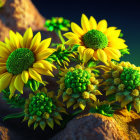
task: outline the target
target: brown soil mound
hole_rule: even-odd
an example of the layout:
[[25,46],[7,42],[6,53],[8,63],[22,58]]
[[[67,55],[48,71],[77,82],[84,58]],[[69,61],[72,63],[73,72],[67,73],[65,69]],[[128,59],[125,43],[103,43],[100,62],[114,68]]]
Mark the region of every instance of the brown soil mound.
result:
[[35,7],[31,1],[32,0],[7,0],[3,8],[0,9],[0,40],[2,40],[3,41],[6,36],[8,36],[10,28],[11,29],[14,31],[22,33],[29,27],[30,27],[34,30],[32,31],[38,30],[42,30],[45,22],[45,19],[40,15],[38,11]]

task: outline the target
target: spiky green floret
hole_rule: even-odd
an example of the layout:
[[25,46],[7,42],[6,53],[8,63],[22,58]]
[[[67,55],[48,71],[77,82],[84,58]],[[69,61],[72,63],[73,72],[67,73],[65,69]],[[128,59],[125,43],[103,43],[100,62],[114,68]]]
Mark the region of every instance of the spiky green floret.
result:
[[68,30],[70,26],[70,21],[65,19],[62,17],[53,17],[49,20],[46,20],[45,25],[46,29],[49,31],[56,31],[60,30],[64,31],[68,31]]
[[83,36],[83,41],[85,46],[89,48],[97,49],[101,49],[105,48],[108,44],[108,40],[105,34],[104,35],[101,31],[95,30],[94,29],[89,31]]
[[132,68],[128,68],[124,67],[124,69],[120,76],[120,78],[122,81],[122,82],[125,86],[127,90],[131,90],[137,88],[135,87],[140,86],[140,74],[138,70],[133,70]]
[[43,93],[37,93],[37,95],[33,97],[32,98],[29,105],[29,114],[30,116],[37,115],[37,117],[43,117],[43,116],[45,112],[49,114],[51,114],[56,108],[56,107],[53,102],[51,98],[49,96],[48,98],[46,94],[42,92]]
[[[74,68],[72,67],[68,69],[64,69],[64,73],[63,71],[61,74],[63,77],[59,80],[61,81],[57,81],[58,84],[60,84],[60,88],[58,93],[58,97],[59,96],[63,95],[62,96],[64,103],[66,100],[67,108],[73,106],[73,109],[77,109],[79,106],[83,111],[87,105],[91,102],[93,102],[97,100],[96,95],[102,95],[98,89],[98,85],[99,83],[98,79],[96,79],[97,76],[93,73],[92,73],[90,68],[85,68],[80,65],[78,65]],[[99,80],[101,80],[100,78]]]
[[[66,113],[65,109],[63,108],[63,104],[57,100],[55,96],[54,97],[54,92],[48,92],[38,91],[35,95],[31,94],[29,95],[29,99],[26,100],[25,107],[25,114],[24,121],[27,120],[28,120],[28,126],[30,127],[31,124],[34,124],[34,128],[35,130],[37,126],[40,125],[41,129],[44,130],[47,124],[48,125],[53,129],[55,121],[58,125],[62,125],[60,124],[60,120],[62,120],[61,114],[59,113],[63,112]],[[45,88],[43,89],[45,89],[44,91],[47,89]]]
[[63,49],[65,48],[61,45],[58,45],[56,51],[45,60],[52,62],[51,63],[54,61],[56,62],[58,66],[68,66],[69,64],[67,63],[69,63],[71,58],[75,58],[74,53],[73,55],[74,51],[70,51],[66,49]]
[[92,83],[90,81],[91,74],[89,73],[88,72],[88,71],[80,69],[76,69],[72,72],[68,72],[65,77],[65,84],[66,88],[72,88],[73,90],[74,95],[76,93],[80,93],[86,90],[87,89],[87,85]]
[[97,113],[107,116],[112,117],[114,113],[114,111],[112,107],[109,103],[110,102],[105,101],[101,102],[99,100],[95,102],[92,106],[89,112],[92,113]]
[[34,55],[32,51],[26,48],[20,48],[18,49],[17,49],[10,54],[8,58],[6,63],[6,67],[8,72],[11,73],[15,75],[17,75],[21,73],[25,70],[29,70],[27,69],[30,68],[33,64],[35,60],[35,59]]
[[[121,103],[121,108],[127,106],[127,109],[130,111],[132,105],[136,110],[138,114],[140,111],[140,67],[137,67],[133,64],[128,63],[130,62],[123,62],[123,61],[119,64],[112,62],[111,61],[109,66],[98,66],[106,72],[103,75],[105,81],[101,84],[104,85],[104,90],[106,90],[106,96],[110,98]],[[115,95],[116,96],[111,96],[111,95]]]

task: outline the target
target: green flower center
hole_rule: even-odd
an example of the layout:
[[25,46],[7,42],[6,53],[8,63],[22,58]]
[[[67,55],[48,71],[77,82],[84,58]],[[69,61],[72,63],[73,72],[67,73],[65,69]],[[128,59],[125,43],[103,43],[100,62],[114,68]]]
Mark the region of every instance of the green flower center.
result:
[[83,36],[83,41],[85,46],[89,48],[97,49],[101,49],[105,48],[108,44],[108,40],[105,34],[104,35],[101,31],[95,30],[94,29],[89,31]]
[[51,98],[50,97],[46,97],[48,96],[44,93],[37,93],[37,95],[33,97],[32,98],[29,105],[29,115],[32,116],[37,115],[39,117],[43,117],[44,113],[46,113],[51,114],[53,111],[54,109],[55,111],[56,107],[53,102]]
[[80,93],[86,90],[87,89],[87,85],[90,84],[90,80],[89,80],[91,76],[88,71],[79,69],[76,69],[72,72],[67,72],[66,76],[65,77],[65,84],[66,88],[72,88],[74,94],[76,93]]
[[17,49],[10,54],[8,58],[6,64],[7,70],[10,74],[11,73],[15,75],[19,75],[18,74],[22,73],[22,71],[27,70],[32,66],[35,60],[35,59],[34,55],[32,51],[26,48],[21,48]]
[[137,70],[135,70],[131,68],[125,68],[124,66],[124,69],[122,73],[121,72],[121,77],[120,77],[122,81],[122,82],[125,86],[126,89],[130,90],[134,89],[138,86],[140,86],[140,72]]

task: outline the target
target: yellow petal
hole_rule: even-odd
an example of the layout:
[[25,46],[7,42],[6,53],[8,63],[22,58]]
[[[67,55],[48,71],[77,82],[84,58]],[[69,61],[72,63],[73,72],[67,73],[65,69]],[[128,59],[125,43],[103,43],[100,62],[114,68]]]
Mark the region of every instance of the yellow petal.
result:
[[105,32],[107,29],[107,21],[105,20],[101,20],[98,24],[97,29],[102,32]]
[[[52,71],[52,68],[58,69],[54,66],[56,65],[54,65],[49,62],[45,60],[41,60],[39,61],[38,61],[34,64],[39,64],[39,66],[35,66],[37,68],[42,68],[43,69]],[[34,67],[34,65],[32,66]]]
[[42,79],[40,75],[40,74],[37,73],[34,69],[35,68],[29,68],[29,73],[30,77],[39,82],[42,83]]
[[21,93],[23,94],[23,92],[24,82],[22,81],[21,74],[20,74],[16,76],[14,83],[15,88]]
[[83,110],[85,109],[86,105],[87,104],[79,103],[79,107]]
[[19,40],[17,36],[14,32],[10,30],[10,34],[9,32],[10,36],[10,40],[12,43],[14,47],[15,48],[19,48],[20,46]]
[[11,81],[13,75],[11,73],[5,72],[7,73],[3,73],[0,77],[0,92],[8,87]]
[[93,99],[91,100],[96,101],[97,99],[95,95],[94,94],[90,94],[90,99]]
[[81,21],[81,25],[84,31],[84,32],[88,32],[90,30],[90,26],[89,21],[86,15],[84,14],[82,14]]
[[33,68],[38,68],[45,69],[44,65],[40,62],[39,61],[33,64]]
[[24,83],[28,83],[27,82],[29,78],[29,74],[28,71],[23,71],[21,75],[21,77]]
[[121,60],[119,59],[121,56],[121,55],[120,51],[114,48],[108,47],[107,47],[103,50],[106,52],[107,56],[108,56],[112,59],[119,61]]
[[24,46],[23,45],[23,38],[21,34],[17,32],[16,33],[16,34],[20,44],[20,47]]
[[105,33],[108,39],[109,38],[113,38],[111,37],[115,38],[118,38],[120,36],[121,30],[111,30],[107,29],[106,33]]
[[38,53],[42,51],[44,51],[49,47],[51,42],[51,38],[50,38],[43,40],[40,44],[35,52]]
[[97,29],[97,23],[94,17],[92,16],[91,16],[89,21],[90,23],[90,29],[92,30],[93,29]]
[[8,49],[12,52],[16,49],[13,45],[11,41],[6,37],[5,40],[6,45],[7,44]]
[[11,52],[8,52],[6,48],[2,46],[0,46],[0,57],[4,58],[8,58],[8,57],[10,53]]
[[86,63],[93,57],[94,51],[93,49],[89,48],[87,49],[85,49],[83,57],[83,62]]
[[0,68],[7,65],[5,64],[7,63],[1,63],[0,61]]
[[54,77],[54,76],[51,72],[51,71],[39,68],[34,68],[35,71],[42,75],[44,75]]
[[34,37],[31,42],[30,49],[31,50],[36,50],[40,43],[41,39],[41,33],[39,31]]
[[45,59],[49,57],[55,50],[56,49],[48,49],[44,51],[37,54],[36,55],[36,61]]
[[65,42],[65,45],[75,45],[75,44],[79,45],[81,41],[80,39],[76,38],[71,38],[73,39],[69,39],[69,40]]
[[0,66],[0,74],[6,72],[7,71],[6,66],[2,66],[1,68]]
[[13,76],[13,77],[10,84],[9,88],[10,90],[10,94],[9,99],[11,99],[14,94],[16,89],[14,85],[15,80],[16,76]]
[[31,43],[31,41],[33,37],[33,33],[31,27],[27,29],[23,37],[23,46],[21,47],[25,48],[29,48]]
[[126,41],[120,38],[115,39],[117,38],[110,38],[109,41],[109,46],[107,47],[111,47],[117,49],[124,49],[128,47],[124,42]]
[[87,49],[83,46],[79,46],[78,49],[79,54],[80,58],[80,60],[82,60],[84,52],[84,50],[85,50]]
[[84,35],[84,31],[79,27],[81,26],[79,26],[73,22],[72,21],[71,26],[72,31],[80,37],[83,35]]
[[62,36],[64,36],[68,39],[76,38],[79,39],[79,37],[77,36],[78,35],[71,32],[67,32],[69,33],[66,33]]
[[9,51],[11,50],[9,49],[7,44],[0,41],[0,49],[3,48],[6,53],[9,54],[13,51]]
[[102,49],[98,49],[97,51],[97,55],[98,59],[106,64],[107,62],[107,55],[106,54]]

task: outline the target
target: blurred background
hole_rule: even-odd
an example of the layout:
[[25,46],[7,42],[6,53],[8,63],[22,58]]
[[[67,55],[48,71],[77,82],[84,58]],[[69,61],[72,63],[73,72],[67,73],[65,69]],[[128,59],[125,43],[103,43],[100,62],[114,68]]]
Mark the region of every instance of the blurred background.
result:
[[52,16],[57,17],[61,17],[61,16],[80,25],[81,13],[85,13],[89,18],[91,15],[95,17],[97,21],[104,19],[108,20],[108,26],[115,26],[122,30],[123,35],[124,33],[124,38],[128,47],[130,50],[131,55],[124,55],[124,57],[120,60],[129,61],[138,66],[140,66],[140,53],[139,55],[140,49],[140,7],[139,0],[130,0],[132,1],[118,0],[114,1],[114,0],[111,1],[107,0],[102,1],[100,0],[72,0],[59,0],[55,1],[51,0],[32,0],[35,5],[43,16],[48,19],[52,17]]

